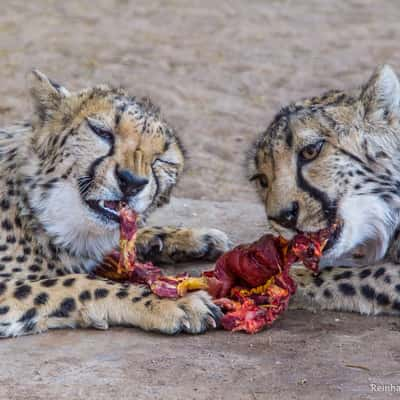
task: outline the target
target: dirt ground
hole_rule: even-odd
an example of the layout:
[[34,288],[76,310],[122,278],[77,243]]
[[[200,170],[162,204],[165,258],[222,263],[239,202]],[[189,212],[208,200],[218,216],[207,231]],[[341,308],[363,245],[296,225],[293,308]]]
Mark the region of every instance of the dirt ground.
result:
[[[249,146],[279,108],[290,101],[332,88],[343,88],[361,84],[378,63],[388,62],[400,72],[399,31],[400,5],[397,0],[380,1],[210,0],[131,1],[127,0],[69,1],[41,0],[32,1],[2,0],[0,18],[0,124],[28,118],[30,110],[25,81],[26,73],[35,66],[72,90],[102,82],[123,86],[134,95],[151,97],[182,137],[189,154],[188,168],[175,195],[180,198],[157,218],[185,224],[205,224],[224,228],[238,241],[252,239],[265,229],[263,213],[245,176],[244,163]],[[197,337],[184,336],[169,338],[123,329],[106,332],[86,331],[62,331],[41,336],[0,342],[0,399],[60,399],[67,398],[104,399],[112,396],[117,399],[211,399],[386,398],[391,394],[371,392],[370,383],[400,383],[399,322],[390,318],[365,318],[354,315],[330,313],[316,315],[291,311],[271,330],[252,337],[217,332]]]

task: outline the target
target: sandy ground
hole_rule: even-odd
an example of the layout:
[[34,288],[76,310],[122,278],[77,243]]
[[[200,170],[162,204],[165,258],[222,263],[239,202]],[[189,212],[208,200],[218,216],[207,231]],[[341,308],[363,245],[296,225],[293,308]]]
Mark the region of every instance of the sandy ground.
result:
[[[362,83],[378,63],[388,62],[400,71],[399,32],[400,6],[399,1],[304,1],[226,0],[158,1],[100,0],[96,1],[2,0],[0,18],[0,123],[4,124],[28,117],[30,109],[25,82],[26,73],[34,66],[73,90],[102,81],[124,86],[134,95],[149,96],[162,107],[163,113],[181,135],[190,157],[186,174],[175,195],[185,197],[158,217],[175,222],[222,226],[238,241],[252,239],[264,229],[264,216],[245,177],[244,160],[250,144],[280,107],[290,101],[331,88],[344,88]],[[218,332],[198,337],[184,336],[170,339],[133,330],[115,330],[108,332],[61,332],[0,343],[0,399],[113,398],[163,399],[215,399],[380,398],[368,385],[375,382],[399,383],[398,321],[387,318],[364,318],[347,314],[312,315],[308,313],[290,312],[270,331],[251,337]],[[347,366],[363,366],[368,369]]]

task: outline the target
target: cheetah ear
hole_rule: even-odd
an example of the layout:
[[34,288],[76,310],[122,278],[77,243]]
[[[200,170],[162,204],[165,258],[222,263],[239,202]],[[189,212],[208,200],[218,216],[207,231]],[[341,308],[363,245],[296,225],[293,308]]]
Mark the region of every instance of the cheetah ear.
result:
[[31,71],[29,78],[30,91],[33,101],[35,110],[42,121],[51,117],[52,113],[58,109],[64,99],[70,96],[70,92],[65,88],[49,79],[48,77],[38,70],[35,69]]
[[372,76],[365,86],[363,87],[360,98],[364,106],[365,114],[366,117],[376,119],[384,119],[389,113],[396,113],[400,114],[400,84],[397,75],[389,65],[384,65],[377,68]]

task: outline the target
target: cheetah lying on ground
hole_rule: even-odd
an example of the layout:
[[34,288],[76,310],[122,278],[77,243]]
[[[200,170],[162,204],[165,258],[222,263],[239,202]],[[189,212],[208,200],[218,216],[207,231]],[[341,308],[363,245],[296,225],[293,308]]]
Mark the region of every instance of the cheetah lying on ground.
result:
[[[89,273],[105,254],[118,245],[119,229],[118,205],[120,201],[126,202],[139,213],[142,226],[149,212],[168,201],[171,191],[183,169],[184,159],[182,148],[176,135],[160,117],[150,102],[136,100],[122,91],[100,86],[74,93],[55,83],[38,71],[31,73],[31,90],[35,109],[32,122],[0,130],[0,196],[1,219],[0,242],[0,338],[42,332],[52,328],[71,327],[91,327],[106,329],[110,325],[125,325],[172,334],[179,332],[199,333],[217,325],[221,313],[204,292],[196,292],[178,300],[158,299],[145,287],[121,284],[94,277]],[[141,228],[138,233],[138,253],[140,258],[160,262],[213,259],[228,249],[228,239],[224,233],[213,229],[155,228]]]
[[[389,66],[380,67],[362,88],[351,92],[331,91],[321,96],[294,103],[282,109],[268,128],[255,143],[250,160],[251,179],[255,181],[272,226],[285,236],[289,237],[299,230],[314,231],[327,226],[339,220],[339,227],[322,260],[323,269],[319,275],[313,277],[308,270],[297,269],[296,277],[299,287],[294,305],[301,308],[346,310],[370,314],[388,313],[399,315],[400,309],[400,171],[400,84],[396,75]],[[381,260],[389,261],[387,265],[376,265]],[[339,266],[350,266],[358,268],[345,268]]]

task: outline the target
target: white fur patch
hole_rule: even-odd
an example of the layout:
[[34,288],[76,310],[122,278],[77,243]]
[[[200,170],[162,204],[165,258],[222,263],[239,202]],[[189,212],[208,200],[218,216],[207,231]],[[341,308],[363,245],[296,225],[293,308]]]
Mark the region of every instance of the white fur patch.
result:
[[91,213],[83,202],[76,188],[71,183],[65,182],[55,184],[54,188],[48,191],[48,195],[44,200],[40,198],[40,191],[31,193],[31,204],[35,209],[39,211],[38,218],[43,225],[50,236],[54,238],[55,244],[68,249],[76,255],[91,258],[95,260],[101,260],[103,256],[117,246],[119,237],[119,225],[116,223],[102,224],[96,216]]
[[[344,223],[340,237],[333,247],[326,253],[321,261],[321,266],[336,265],[344,265],[348,266],[373,263],[383,258],[388,248],[392,236],[399,221],[399,216],[389,206],[386,202],[376,196],[369,196],[353,196],[343,200],[340,204],[338,214]],[[359,260],[355,260],[352,256],[352,252],[359,246],[364,246],[365,257]]]

